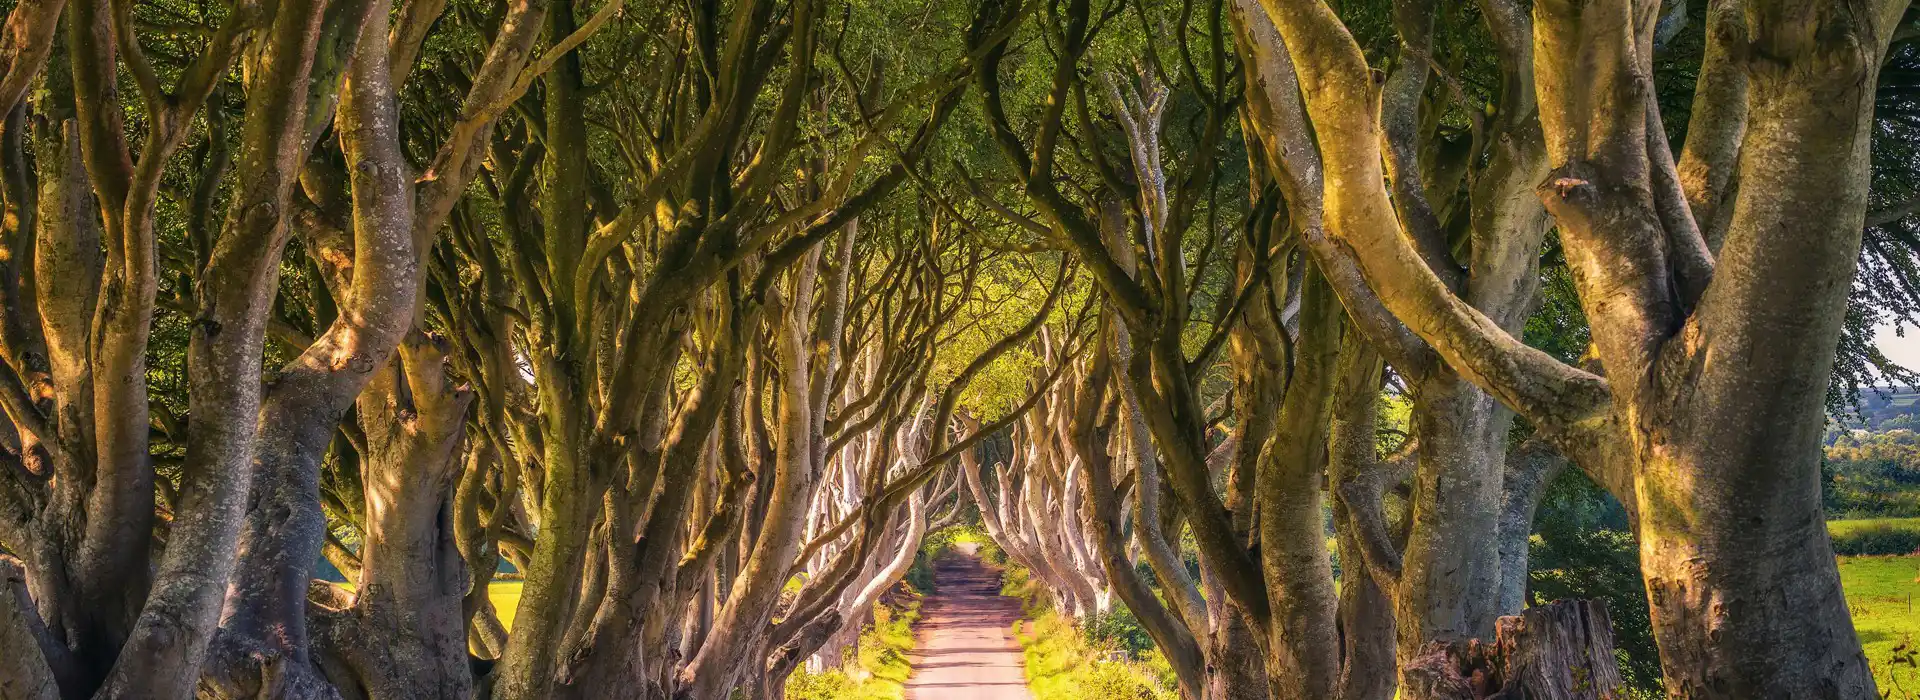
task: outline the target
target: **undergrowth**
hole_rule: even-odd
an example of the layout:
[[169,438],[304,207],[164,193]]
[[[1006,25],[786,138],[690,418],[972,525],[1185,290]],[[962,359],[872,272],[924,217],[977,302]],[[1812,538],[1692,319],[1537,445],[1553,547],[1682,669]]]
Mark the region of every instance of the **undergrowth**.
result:
[[1828,525],[1833,548],[1836,555],[1847,556],[1911,555],[1920,549],[1920,519],[1904,518],[1850,520],[1830,521]]
[[863,630],[856,647],[840,667],[814,673],[803,667],[789,677],[784,698],[788,700],[901,700],[911,669],[907,656],[914,646],[915,639],[912,624],[919,619],[922,593],[910,585],[902,584],[889,591],[873,608],[873,622]]
[[1090,635],[1078,628],[1071,618],[1048,609],[1035,616],[1028,631],[1026,621],[1016,623],[1015,633],[1024,648],[1029,686],[1037,700],[1172,700],[1177,697],[1171,670],[1157,651],[1149,650],[1134,656],[1113,642]]
[[1013,633],[1023,646],[1028,684],[1036,700],[1173,700],[1179,696],[1171,668],[1150,642],[1132,615],[1117,603],[1114,609],[1081,622],[1055,610],[1028,570],[1011,561],[984,536],[978,536],[981,558],[1002,571],[1003,594],[1023,600],[1024,619],[1014,623]]

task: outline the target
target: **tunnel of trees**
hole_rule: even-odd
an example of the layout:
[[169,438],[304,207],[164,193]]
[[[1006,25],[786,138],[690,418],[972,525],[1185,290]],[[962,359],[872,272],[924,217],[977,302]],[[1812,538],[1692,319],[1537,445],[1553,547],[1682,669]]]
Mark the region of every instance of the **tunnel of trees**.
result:
[[[1603,607],[1549,608],[1528,582],[1529,537],[1550,484],[1578,478],[1624,514],[1640,576],[1631,610],[1651,648],[1639,682],[1677,698],[1877,698],[1822,520],[1821,447],[1827,418],[1874,385],[1919,380],[1874,349],[1872,328],[1915,320],[1920,293],[1920,15],[1896,0],[8,0],[0,44],[0,668],[0,698],[493,698],[778,699],[796,668],[839,655],[933,531],[975,522],[1070,615],[1129,610],[1190,698],[1481,699],[1529,668],[1564,677],[1612,654]],[[1574,640],[1523,665],[1515,640],[1557,620]],[[495,609],[487,585],[505,574],[525,580],[515,610]]]

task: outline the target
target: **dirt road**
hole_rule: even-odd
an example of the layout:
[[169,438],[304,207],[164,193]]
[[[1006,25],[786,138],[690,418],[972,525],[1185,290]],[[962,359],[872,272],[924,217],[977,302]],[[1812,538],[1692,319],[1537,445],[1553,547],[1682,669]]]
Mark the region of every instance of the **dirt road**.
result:
[[1025,680],[1023,655],[1010,627],[1020,616],[1019,601],[999,595],[999,576],[972,556],[955,552],[934,563],[936,592],[924,600],[916,650],[910,657],[913,673],[906,685],[905,700],[1032,700]]

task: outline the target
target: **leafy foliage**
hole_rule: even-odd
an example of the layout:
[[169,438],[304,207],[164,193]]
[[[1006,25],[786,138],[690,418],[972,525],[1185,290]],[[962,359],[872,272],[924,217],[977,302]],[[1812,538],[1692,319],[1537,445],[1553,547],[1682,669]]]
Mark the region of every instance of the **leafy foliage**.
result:
[[1824,505],[1830,517],[1853,517],[1920,516],[1920,435],[1909,429],[1897,428],[1883,432],[1849,432],[1838,435],[1826,450],[1822,468]]
[[1116,603],[1111,609],[1093,614],[1079,623],[1087,643],[1094,648],[1111,649],[1124,654],[1129,658],[1137,658],[1153,648],[1153,642],[1132,612],[1125,605]]
[[785,700],[898,700],[904,696],[904,685],[911,673],[907,655],[913,648],[915,639],[912,626],[920,617],[920,597],[912,591],[901,591],[874,604],[873,621],[860,635],[858,644],[844,665],[815,673],[801,668],[790,677],[786,690]]
[[1046,611],[1031,621],[1032,631],[1014,630],[1025,650],[1028,679],[1036,700],[1172,700],[1178,696],[1171,685],[1171,672],[1157,673],[1152,661],[1136,661],[1104,651],[1102,646],[1089,644],[1070,619],[1052,611]]

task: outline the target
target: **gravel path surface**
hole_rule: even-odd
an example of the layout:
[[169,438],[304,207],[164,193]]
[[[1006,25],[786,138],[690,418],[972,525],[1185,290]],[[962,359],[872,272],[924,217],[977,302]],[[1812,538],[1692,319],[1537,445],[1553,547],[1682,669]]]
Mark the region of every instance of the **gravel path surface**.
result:
[[905,700],[1031,700],[1024,673],[1024,655],[1010,628],[1021,614],[1019,601],[999,595],[999,576],[970,554],[953,553],[934,563],[936,592],[923,601],[918,644],[910,660],[914,672],[906,685]]

